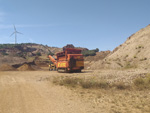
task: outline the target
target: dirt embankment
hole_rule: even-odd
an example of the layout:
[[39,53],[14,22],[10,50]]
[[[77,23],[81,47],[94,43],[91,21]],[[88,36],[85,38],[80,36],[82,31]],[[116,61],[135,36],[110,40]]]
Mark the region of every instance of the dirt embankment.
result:
[[[14,65],[4,64],[0,66],[0,71],[29,71],[42,70],[39,66],[38,66],[33,63],[32,65],[32,61],[31,63],[26,63]],[[47,70],[48,70],[48,69],[47,68]]]
[[0,66],[0,71],[16,71],[17,69],[12,66],[7,64],[4,64]]
[[134,34],[129,37],[125,42],[118,47],[110,54],[103,60],[102,61],[100,60],[92,64],[91,69],[96,69],[109,68],[114,69],[123,68],[127,69],[132,68],[143,68],[148,69],[150,66],[150,51],[149,53],[150,47],[150,25],[148,25],[148,26],[140,30]]

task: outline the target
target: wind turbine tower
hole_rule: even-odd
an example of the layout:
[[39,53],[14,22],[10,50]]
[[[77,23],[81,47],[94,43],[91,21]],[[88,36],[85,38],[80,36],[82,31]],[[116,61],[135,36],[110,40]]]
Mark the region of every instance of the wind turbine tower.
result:
[[19,32],[16,30],[15,24],[14,26],[14,32],[9,36],[12,37],[10,36],[15,35],[15,44],[17,44],[17,34],[23,34]]

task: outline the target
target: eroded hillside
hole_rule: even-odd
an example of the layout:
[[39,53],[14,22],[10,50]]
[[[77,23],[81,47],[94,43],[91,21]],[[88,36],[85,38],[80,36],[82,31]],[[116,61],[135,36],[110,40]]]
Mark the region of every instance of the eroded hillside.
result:
[[123,44],[118,47],[110,54],[103,60],[99,60],[98,62],[94,62],[92,66],[91,67],[92,69],[107,68],[140,68],[148,68],[150,65],[150,32],[150,25],[147,26],[147,27],[140,30],[128,38]]

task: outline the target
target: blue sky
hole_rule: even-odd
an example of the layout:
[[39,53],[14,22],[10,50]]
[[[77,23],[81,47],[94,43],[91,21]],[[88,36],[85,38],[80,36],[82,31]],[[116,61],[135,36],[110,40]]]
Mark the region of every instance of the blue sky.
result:
[[86,47],[90,49],[98,48],[101,50],[112,50],[116,47],[123,43],[128,37],[142,28],[146,27],[150,22],[150,0],[0,0],[0,43],[14,43],[14,36],[10,37],[10,35],[13,31],[13,23],[19,32],[23,33],[23,35],[17,35],[17,43],[27,43],[25,42],[37,43],[52,46],[62,47],[67,44],[74,44],[75,46]]

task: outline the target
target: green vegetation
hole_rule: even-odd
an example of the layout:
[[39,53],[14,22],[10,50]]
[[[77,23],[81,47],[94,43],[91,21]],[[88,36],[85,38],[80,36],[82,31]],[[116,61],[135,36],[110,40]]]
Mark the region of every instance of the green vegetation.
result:
[[132,68],[131,64],[129,63],[131,62],[127,62],[125,66],[125,69]]
[[138,49],[144,48],[144,46],[140,45],[137,47],[135,48]]
[[49,52],[47,55],[49,55],[53,56],[55,54],[50,51]]
[[16,54],[16,56],[26,58],[27,54],[27,52],[24,52]]
[[145,58],[139,60],[142,61],[147,60],[146,56]]
[[140,46],[139,44],[138,48],[142,48],[141,44]]
[[14,45],[16,44],[0,44],[0,49],[10,48],[14,48],[16,45],[21,45],[19,44]]
[[84,56],[95,56],[97,51],[98,53],[99,51],[99,49],[97,48],[93,50],[83,50],[82,53]]
[[41,56],[41,54],[42,53],[38,52],[37,51],[36,56]]
[[[21,43],[19,44],[0,44],[0,49],[13,48],[15,48],[15,46],[28,45],[33,45],[37,43]],[[38,44],[41,45],[43,44]]]
[[2,55],[7,56],[5,55],[9,55],[5,52],[2,52]]
[[124,68],[127,69],[133,68],[137,68],[137,65],[133,64],[132,64],[129,62],[127,62]]
[[137,58],[135,54],[134,58]]

